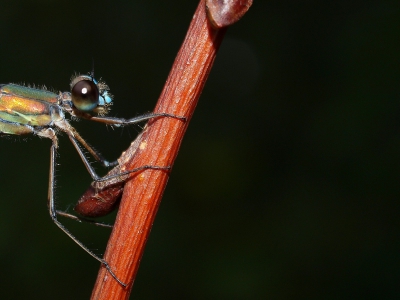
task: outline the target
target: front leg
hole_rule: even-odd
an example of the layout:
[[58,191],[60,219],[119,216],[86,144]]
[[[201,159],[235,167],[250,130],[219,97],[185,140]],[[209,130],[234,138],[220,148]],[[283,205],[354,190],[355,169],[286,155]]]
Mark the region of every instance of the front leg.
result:
[[119,126],[124,126],[138,123],[151,119],[161,117],[166,117],[175,118],[179,120],[186,121],[186,117],[178,116],[172,114],[166,113],[147,113],[149,114],[145,114],[129,119],[120,118],[112,117],[108,117],[84,116],[84,117],[94,121],[110,125]]

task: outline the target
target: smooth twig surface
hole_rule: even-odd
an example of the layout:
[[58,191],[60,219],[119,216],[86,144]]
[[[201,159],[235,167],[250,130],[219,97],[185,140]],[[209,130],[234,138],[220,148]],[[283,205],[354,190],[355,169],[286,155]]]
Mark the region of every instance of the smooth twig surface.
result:
[[[209,73],[226,29],[216,29],[210,25],[206,15],[205,0],[201,0],[198,6],[185,39],[177,56],[154,112],[159,113],[164,112],[187,118],[186,122],[178,119],[162,117],[151,120],[129,149],[121,157],[120,162],[122,171],[132,169],[143,165],[172,166],[185,132]],[[126,183],[116,222],[108,244],[104,258],[121,281],[129,285],[125,288],[112,278],[105,268],[101,267],[92,295],[92,299],[128,299],[139,265],[144,249],[145,244],[149,234],[164,190],[168,179],[169,171],[161,170],[146,170],[133,175],[131,180]]]

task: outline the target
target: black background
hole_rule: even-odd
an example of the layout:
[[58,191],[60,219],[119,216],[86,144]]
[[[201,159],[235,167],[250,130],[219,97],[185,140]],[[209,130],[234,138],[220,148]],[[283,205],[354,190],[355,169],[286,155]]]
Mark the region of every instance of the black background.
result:
[[[400,209],[400,104],[399,100],[400,50],[400,2],[394,1],[256,1],[245,17],[228,30],[178,156],[144,255],[132,294],[135,299],[392,299],[399,295],[400,269],[399,213]],[[62,1],[40,0],[36,1],[0,1],[0,83],[32,83],[63,91],[68,90],[71,74],[90,72],[94,58],[96,78],[103,77],[116,97],[111,116],[129,117],[152,110],[159,95],[195,10],[198,1]],[[1,192],[0,227],[0,297],[6,299],[88,299],[100,264],[67,238],[50,220],[46,206],[50,141],[45,139],[12,137],[0,139]],[[92,181],[65,135],[60,137],[59,162],[57,177],[57,197],[59,208],[68,211]],[[73,123],[80,133],[109,159],[117,158],[139,131],[140,127],[113,129],[86,121]],[[109,231],[88,225],[65,221],[67,227],[99,255],[103,253]]]

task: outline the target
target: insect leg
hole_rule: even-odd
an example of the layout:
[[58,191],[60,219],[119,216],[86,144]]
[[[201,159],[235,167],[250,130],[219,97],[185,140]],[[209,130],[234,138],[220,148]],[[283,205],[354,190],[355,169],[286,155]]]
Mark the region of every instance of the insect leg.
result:
[[[57,139],[53,131],[54,136],[52,137],[53,142],[51,148],[50,155],[50,167],[49,178],[48,201],[48,207],[50,216],[55,224],[67,235],[77,244],[90,255],[95,259],[105,266],[108,271],[115,280],[123,286],[125,287],[127,285],[121,281],[114,273],[108,263],[103,259],[99,257],[90,250],[81,242],[73,235],[59,222],[57,218],[57,211],[55,207],[54,195],[55,181],[55,173],[56,157]],[[51,130],[50,128],[46,130]]]
[[[102,177],[98,176],[84,154],[77,141],[73,136],[69,135],[69,137],[72,143],[77,151],[87,170],[91,176],[94,181],[98,182],[105,181],[116,178],[125,176],[131,173],[132,173],[148,169],[163,170],[169,170],[171,166],[164,167],[160,166],[156,166],[146,165],[130,170],[119,173],[118,174],[110,175]],[[125,178],[121,178],[121,181],[125,181],[127,179]]]
[[166,117],[175,118],[184,121],[186,121],[186,117],[178,116],[172,114],[164,113],[150,113],[142,115],[132,118],[128,119],[112,117],[101,117],[91,116],[89,119],[94,121],[116,126],[124,126],[138,123],[151,119],[161,117]]
[[94,220],[89,219],[81,217],[76,216],[72,214],[67,213],[59,210],[56,210],[57,215],[60,216],[64,217],[69,218],[78,222],[85,222],[101,227],[113,228],[113,225],[106,224],[94,221]]

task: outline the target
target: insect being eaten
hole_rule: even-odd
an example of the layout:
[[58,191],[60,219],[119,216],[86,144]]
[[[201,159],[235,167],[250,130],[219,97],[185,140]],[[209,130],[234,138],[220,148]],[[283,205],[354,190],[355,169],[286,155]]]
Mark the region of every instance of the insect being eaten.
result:
[[[109,87],[103,82],[95,80],[93,72],[88,75],[78,75],[72,78],[70,85],[71,92],[61,92],[57,94],[47,90],[12,84],[0,84],[0,135],[19,135],[32,134],[47,138],[52,141],[50,152],[50,166],[48,200],[48,207],[50,216],[54,223],[78,245],[94,258],[103,264],[115,280],[125,287],[125,285],[115,274],[107,262],[95,254],[69,232],[60,222],[57,217],[59,215],[78,220],[77,216],[56,210],[54,199],[56,154],[58,146],[57,131],[66,133],[95,183],[105,183],[106,191],[109,191],[109,186],[113,186],[122,191],[123,184],[128,174],[147,169],[168,170],[170,166],[155,166],[147,165],[131,170],[122,172],[114,171],[103,177],[99,177],[82,151],[81,146],[85,148],[93,157],[97,161],[105,167],[117,166],[112,170],[119,170],[117,161],[111,162],[104,159],[101,154],[85,141],[65,117],[69,114],[73,118],[81,118],[114,126],[121,127],[160,117],[170,117],[185,121],[185,118],[166,113],[149,113],[129,119],[106,117],[112,103],[112,96],[109,91]],[[78,210],[82,205],[78,204],[75,210],[83,216],[92,217],[103,215],[115,208],[119,195],[115,196],[112,192],[112,197],[105,194],[104,198],[113,198],[114,202],[107,207],[93,205],[88,208],[87,204],[84,210]],[[114,178],[120,184],[116,185],[110,184]],[[92,191],[96,195],[98,200],[98,191]]]

